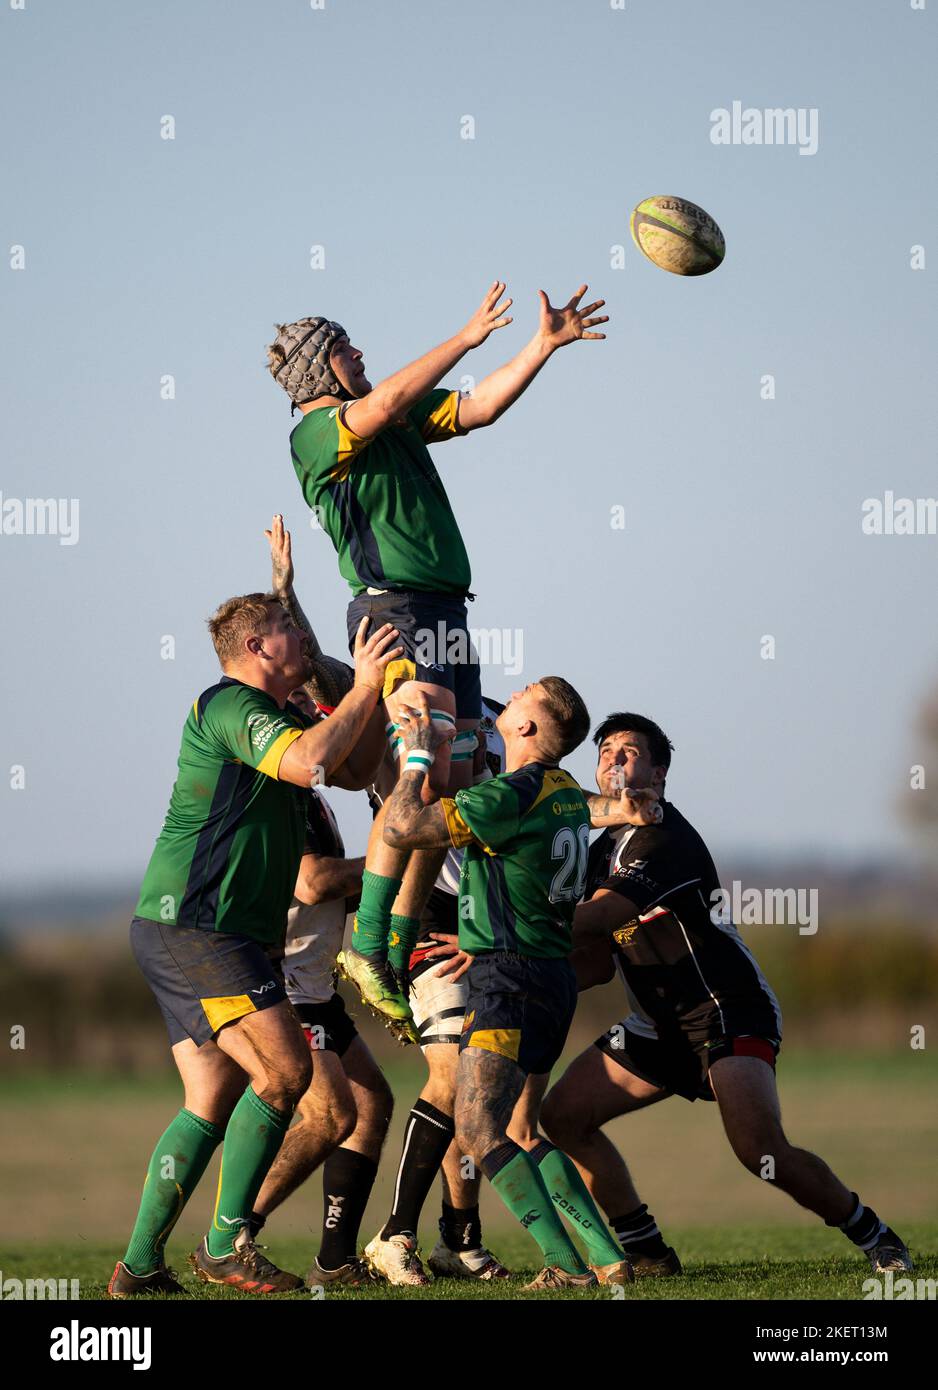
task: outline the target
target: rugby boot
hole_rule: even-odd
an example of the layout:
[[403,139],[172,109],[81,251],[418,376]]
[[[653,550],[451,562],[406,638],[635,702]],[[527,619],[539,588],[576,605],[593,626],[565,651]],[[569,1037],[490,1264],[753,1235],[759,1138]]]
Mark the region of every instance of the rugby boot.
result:
[[412,1021],[412,1013],[406,997],[401,993],[391,967],[384,958],[365,956],[350,947],[338,954],[336,964],[343,977],[356,986],[364,1004],[378,1016],[398,1022]]
[[523,1286],[526,1291],[555,1290],[571,1289],[578,1290],[598,1287],[599,1281],[594,1271],[590,1269],[581,1274],[570,1273],[557,1266],[545,1266],[533,1281]]
[[364,1259],[372,1271],[393,1285],[402,1286],[424,1286],[430,1283],[417,1253],[417,1242],[415,1236],[409,1232],[395,1235],[386,1240],[382,1239],[380,1232],[364,1249]]
[[207,1283],[226,1284],[255,1295],[266,1295],[291,1291],[303,1288],[303,1280],[298,1276],[280,1269],[264,1256],[246,1228],[242,1228],[235,1239],[233,1253],[217,1257],[210,1256],[204,1238],[195,1252],[187,1257],[198,1278]]
[[892,1229],[887,1227],[874,1246],[865,1252],[874,1273],[884,1273],[888,1271],[903,1272],[912,1272],[914,1268],[910,1253],[904,1242]]
[[484,1246],[473,1250],[454,1251],[439,1239],[428,1259],[428,1267],[435,1277],[487,1281],[510,1278],[510,1271]]
[[108,1297],[120,1299],[146,1294],[187,1295],[187,1292],[179,1282],[176,1272],[165,1265],[143,1276],[134,1275],[122,1261],[118,1261],[107,1287]]

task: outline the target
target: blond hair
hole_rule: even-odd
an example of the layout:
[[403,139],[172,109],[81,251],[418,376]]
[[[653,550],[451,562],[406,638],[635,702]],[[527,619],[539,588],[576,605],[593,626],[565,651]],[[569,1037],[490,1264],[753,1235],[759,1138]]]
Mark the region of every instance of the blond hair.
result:
[[268,593],[252,593],[247,595],[234,597],[223,603],[207,621],[208,629],[220,663],[222,667],[243,657],[243,644],[248,637],[266,635],[269,630],[271,619],[269,608],[270,603],[280,603],[275,594]]

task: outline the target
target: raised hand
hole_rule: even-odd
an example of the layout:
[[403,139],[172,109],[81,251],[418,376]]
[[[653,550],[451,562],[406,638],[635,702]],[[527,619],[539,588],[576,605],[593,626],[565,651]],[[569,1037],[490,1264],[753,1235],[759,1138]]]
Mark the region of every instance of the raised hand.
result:
[[279,598],[284,598],[292,592],[294,576],[292,557],[291,537],[289,531],[285,530],[283,516],[278,514],[272,518],[271,528],[263,532],[270,545],[272,565],[272,581],[271,590]]
[[595,315],[595,311],[606,303],[602,298],[579,309],[578,304],[588,288],[584,283],[563,307],[553,307],[543,289],[538,291],[540,298],[540,322],[538,332],[540,337],[553,350],[578,340],[603,340],[606,334],[586,331],[594,326],[608,321],[608,315]]
[[506,287],[504,282],[495,281],[490,287],[478,310],[474,313],[463,331],[463,336],[470,348],[476,347],[485,341],[492,331],[512,323],[512,316],[503,317],[513,301],[510,297],[500,305],[499,300]]

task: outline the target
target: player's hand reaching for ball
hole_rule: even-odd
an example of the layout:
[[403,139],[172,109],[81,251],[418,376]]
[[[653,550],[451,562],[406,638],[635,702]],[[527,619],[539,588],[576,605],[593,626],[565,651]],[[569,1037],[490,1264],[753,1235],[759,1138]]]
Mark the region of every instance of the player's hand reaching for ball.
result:
[[380,697],[383,690],[386,668],[391,661],[403,654],[403,648],[399,646],[389,650],[389,644],[400,634],[389,624],[385,624],[366,640],[365,635],[370,619],[367,614],[362,620],[356,635],[353,655],[356,685],[366,685],[377,692]]
[[584,283],[564,306],[554,308],[543,290],[538,291],[540,299],[540,320],[538,335],[551,350],[555,349],[581,339],[603,340],[606,334],[587,331],[594,326],[608,321],[608,315],[596,315],[595,311],[604,305],[605,301],[601,299],[579,308],[579,302],[587,290],[588,286]]
[[512,323],[512,316],[505,317],[506,312],[513,302],[511,297],[499,304],[500,298],[506,288],[505,283],[496,281],[490,287],[478,310],[474,313],[463,331],[463,335],[468,347],[472,348],[480,346],[494,330]]

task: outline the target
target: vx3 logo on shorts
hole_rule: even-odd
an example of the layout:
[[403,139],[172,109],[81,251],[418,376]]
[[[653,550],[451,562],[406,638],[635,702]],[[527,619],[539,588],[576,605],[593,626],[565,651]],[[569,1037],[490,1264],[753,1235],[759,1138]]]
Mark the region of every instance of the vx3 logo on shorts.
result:
[[276,986],[276,981],[272,980],[267,982],[259,988],[249,991],[254,994],[262,994],[268,990]]

